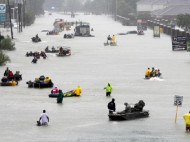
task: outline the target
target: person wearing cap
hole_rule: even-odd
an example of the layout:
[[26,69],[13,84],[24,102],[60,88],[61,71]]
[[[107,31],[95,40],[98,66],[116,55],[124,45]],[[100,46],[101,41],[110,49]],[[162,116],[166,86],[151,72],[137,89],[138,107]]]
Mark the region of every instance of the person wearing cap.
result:
[[189,113],[184,114],[183,117],[185,121],[186,131],[187,133],[189,131],[190,133],[190,110]]
[[46,110],[43,110],[43,113],[40,115],[39,122],[42,120],[42,125],[48,125],[49,121],[49,117],[47,113],[46,114]]

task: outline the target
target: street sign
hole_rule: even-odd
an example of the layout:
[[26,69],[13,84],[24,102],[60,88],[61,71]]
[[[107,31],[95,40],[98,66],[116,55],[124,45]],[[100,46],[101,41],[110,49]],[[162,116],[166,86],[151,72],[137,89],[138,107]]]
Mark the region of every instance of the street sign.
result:
[[179,96],[175,95],[174,98],[174,106],[182,106],[183,98],[183,96]]
[[0,13],[0,22],[6,22],[6,14],[4,13]]
[[6,13],[6,4],[0,4],[0,13]]

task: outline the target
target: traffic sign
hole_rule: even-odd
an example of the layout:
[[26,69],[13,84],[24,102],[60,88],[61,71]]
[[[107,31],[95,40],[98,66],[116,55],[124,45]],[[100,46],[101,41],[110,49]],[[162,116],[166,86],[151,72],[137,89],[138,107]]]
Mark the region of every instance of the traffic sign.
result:
[[4,13],[0,13],[0,22],[6,22],[6,14]]
[[0,4],[0,13],[6,13],[6,4]]
[[174,106],[182,106],[183,98],[183,96],[181,96],[175,95],[174,98]]

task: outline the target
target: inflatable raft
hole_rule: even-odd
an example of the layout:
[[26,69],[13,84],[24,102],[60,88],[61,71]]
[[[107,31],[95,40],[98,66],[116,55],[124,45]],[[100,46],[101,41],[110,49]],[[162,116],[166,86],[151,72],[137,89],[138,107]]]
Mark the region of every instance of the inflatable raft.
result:
[[[0,82],[0,86],[11,86],[13,85],[9,82]],[[16,82],[16,85],[18,85],[18,82]]]
[[40,42],[41,42],[41,39],[39,37],[38,39],[35,37],[30,38],[32,39],[32,42],[37,42],[35,43]]
[[35,82],[29,81],[25,83],[28,84],[29,89],[30,88],[52,88],[54,86],[53,82],[49,81],[51,82],[37,81],[33,81]]
[[[77,95],[71,91],[68,92],[64,93],[63,92],[63,97],[78,97],[78,95]],[[49,94],[49,97],[53,98],[57,98],[59,94],[60,93],[55,93],[57,94]]]
[[46,53],[58,53],[60,51],[58,50],[53,50],[55,51],[49,50],[45,50]]

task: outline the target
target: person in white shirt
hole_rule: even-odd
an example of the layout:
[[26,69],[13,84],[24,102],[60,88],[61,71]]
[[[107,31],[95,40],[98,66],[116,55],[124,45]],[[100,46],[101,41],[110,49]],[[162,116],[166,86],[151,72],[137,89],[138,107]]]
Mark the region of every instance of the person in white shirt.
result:
[[39,121],[39,123],[41,119],[42,121],[42,125],[48,125],[49,119],[48,114],[47,116],[46,110],[43,110],[43,112],[40,117]]

